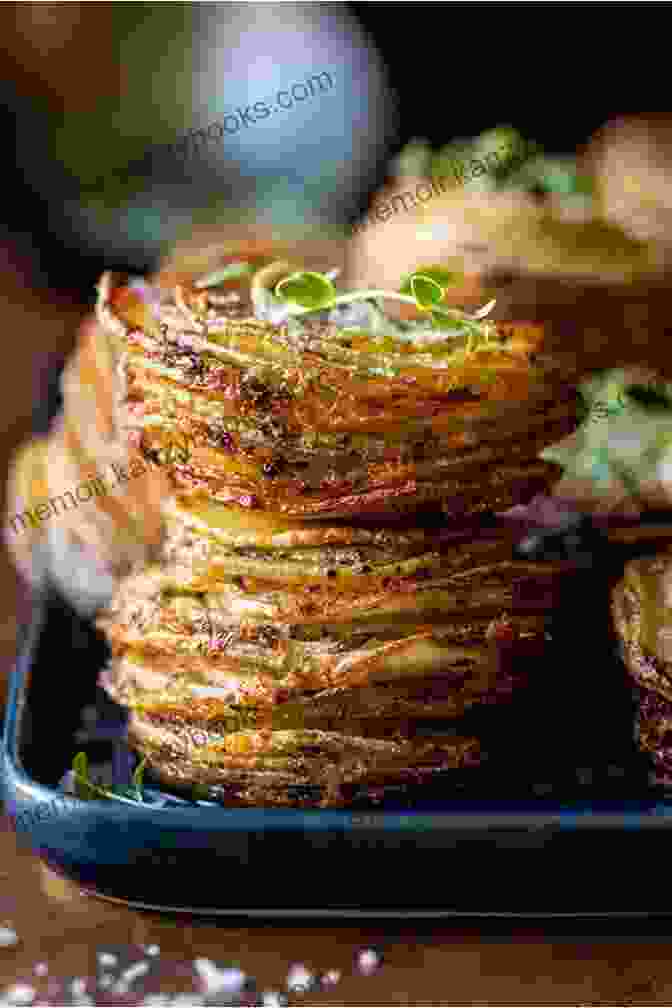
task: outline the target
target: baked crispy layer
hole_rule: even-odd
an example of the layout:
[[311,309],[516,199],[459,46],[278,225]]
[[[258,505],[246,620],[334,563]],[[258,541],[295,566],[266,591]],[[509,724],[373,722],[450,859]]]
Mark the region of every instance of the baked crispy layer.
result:
[[[364,685],[312,689],[303,682],[291,688],[253,676],[232,675],[231,670],[199,659],[182,659],[164,656],[126,654],[113,660],[103,675],[103,685],[118,702],[135,709],[155,704],[172,705],[193,723],[220,710],[223,716],[288,728],[310,726],[343,731],[346,721],[359,725],[356,734],[375,736],[392,733],[413,734],[413,721],[459,717],[474,704],[504,701],[526,680],[530,656],[540,657],[543,646],[543,628],[539,621],[530,619],[525,623],[501,623],[507,634],[507,640],[492,639],[492,621],[450,628],[450,643],[444,639],[445,653],[441,666],[421,676],[413,666],[398,670],[388,681],[373,679]],[[385,668],[378,669],[378,676],[384,676]]]
[[206,788],[208,796],[231,805],[283,805],[303,807],[339,807],[359,798],[381,799],[388,791],[419,784],[443,772],[478,764],[479,744],[473,739],[454,737],[434,741],[402,742],[385,739],[367,739],[320,731],[241,731],[220,736],[216,733],[192,732],[172,718],[133,713],[128,730],[132,742],[147,761],[148,769],[168,786],[191,789],[196,784]]
[[166,506],[165,571],[176,589],[203,591],[232,582],[241,584],[250,592],[269,590],[269,586],[309,587],[319,598],[327,587],[332,595],[345,591],[367,593],[407,586],[411,589],[431,578],[443,578],[475,570],[484,573],[502,564],[520,577],[555,573],[561,565],[511,563],[516,532],[505,524],[483,528],[444,523],[411,528],[407,525],[351,524],[331,522],[301,522],[265,512],[251,513],[239,508],[207,503],[172,502]]
[[136,409],[138,443],[148,458],[160,458],[176,441],[189,446],[188,456],[172,465],[173,477],[180,496],[203,496],[244,507],[269,509],[291,515],[356,515],[381,509],[394,513],[402,503],[440,507],[454,514],[504,506],[511,499],[518,500],[525,480],[536,480],[542,489],[561,471],[536,457],[545,446],[566,436],[575,426],[574,398],[531,405],[528,412],[519,407],[479,420],[453,418],[454,433],[442,432],[441,425],[450,426],[443,415],[431,423],[417,418],[405,423],[406,430],[389,430],[382,434],[291,431],[279,417],[230,418],[216,410],[209,420],[193,411],[212,407],[205,403],[184,403],[185,393],[166,419],[164,399],[157,395]]
[[[539,606],[539,595],[553,583],[553,576],[536,565],[501,560],[496,542],[483,551],[480,566],[454,571],[449,566],[419,575],[365,581],[365,585],[332,586],[328,580],[296,585],[246,578],[226,582],[207,592],[183,591],[169,572],[159,567],[126,579],[107,615],[101,621],[116,656],[141,666],[160,660],[173,664],[177,674],[198,676],[200,682],[237,681],[242,690],[315,689],[388,681],[404,677],[448,674],[456,664],[486,665],[491,661],[483,637],[485,625],[506,610],[541,634],[544,608]],[[461,556],[461,563],[474,562],[477,551]],[[527,581],[528,603],[517,589]]]
[[539,328],[490,327],[488,339],[471,347],[472,330],[432,331],[409,322],[380,332],[318,320],[292,319],[277,325],[254,318],[252,305],[239,294],[180,287],[172,301],[164,295],[154,316],[131,289],[101,285],[100,315],[125,350],[124,368],[127,384],[127,426],[134,445],[152,459],[163,458],[176,441],[189,447],[187,452],[165,461],[178,496],[197,497],[304,517],[371,515],[391,516],[432,503],[454,514],[506,508],[547,487],[561,473],[558,467],[537,460],[538,451],[573,430],[576,414],[574,391],[551,370],[532,360],[544,337]]

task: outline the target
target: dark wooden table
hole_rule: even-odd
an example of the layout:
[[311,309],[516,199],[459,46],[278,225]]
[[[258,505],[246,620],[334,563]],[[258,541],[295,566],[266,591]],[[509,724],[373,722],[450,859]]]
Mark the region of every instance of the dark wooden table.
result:
[[[442,923],[362,920],[359,924],[318,921],[300,922],[190,919],[134,911],[82,895],[75,886],[50,873],[29,851],[19,847],[5,820],[0,829],[0,926],[15,929],[19,944],[0,947],[0,1004],[5,987],[17,983],[44,984],[33,974],[35,963],[48,963],[51,978],[93,976],[97,952],[111,947],[160,945],[160,961],[164,967],[205,957],[222,966],[233,963],[255,979],[260,990],[282,990],[291,964],[300,962],[316,972],[339,969],[343,977],[329,993],[290,996],[289,1004],[360,1005],[501,1005],[672,1004],[672,921],[560,922],[461,921]],[[357,970],[357,953],[370,946],[382,950],[381,966],[370,976]]]

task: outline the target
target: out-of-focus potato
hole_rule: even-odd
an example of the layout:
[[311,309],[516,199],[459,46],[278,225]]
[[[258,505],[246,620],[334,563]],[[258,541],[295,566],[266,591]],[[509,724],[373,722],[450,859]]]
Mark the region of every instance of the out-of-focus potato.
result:
[[[276,260],[285,259],[309,269],[325,271],[335,268],[344,269],[347,242],[345,236],[302,235],[298,234],[293,238],[291,233],[281,237],[270,228],[262,228],[257,224],[239,224],[228,228],[218,226],[199,228],[192,234],[179,240],[166,257],[154,279],[162,287],[169,288],[177,284],[187,284],[228,262],[238,260],[249,261],[256,266]],[[338,286],[343,286],[339,277]]]
[[370,210],[355,227],[348,258],[347,286],[396,288],[402,275],[420,266],[460,264],[469,279],[450,291],[456,304],[481,300],[489,294],[482,278],[491,271],[566,276],[592,282],[627,283],[649,274],[658,264],[654,248],[624,232],[619,224],[604,220],[590,195],[592,180],[576,171],[571,159],[547,158],[525,146],[518,167],[504,171],[513,162],[507,147],[482,152],[483,137],[452,160],[416,143],[403,152],[392,169],[394,176],[373,199]]
[[595,179],[598,212],[636,239],[658,243],[662,262],[669,262],[672,255],[672,116],[665,116],[620,118],[609,123],[596,134],[587,149],[582,162]]

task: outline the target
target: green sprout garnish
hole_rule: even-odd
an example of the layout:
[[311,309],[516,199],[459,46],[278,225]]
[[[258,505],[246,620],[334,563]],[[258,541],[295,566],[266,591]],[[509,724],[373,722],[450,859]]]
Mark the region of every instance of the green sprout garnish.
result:
[[94,800],[99,799],[120,801],[129,804],[135,804],[144,802],[143,785],[143,776],[146,760],[142,761],[134,771],[132,787],[126,787],[122,788],[114,787],[107,788],[97,784],[91,779],[89,769],[87,753],[81,752],[74,757],[72,765],[75,791],[76,796],[82,800]]
[[459,268],[454,271],[451,271],[440,265],[434,266],[424,266],[414,273],[408,274],[403,280],[398,291],[403,294],[412,294],[412,279],[419,274],[427,278],[436,282],[440,287],[445,288],[454,284],[465,277],[463,273]]
[[192,801],[203,801],[212,800],[210,790],[207,784],[197,783],[192,785],[191,792]]
[[86,753],[80,752],[74,757],[72,767],[74,778],[75,788],[75,792],[78,798],[85,800],[89,800],[97,797],[97,788],[91,781],[89,776],[88,759]]
[[421,274],[416,274],[412,276],[410,284],[412,296],[414,297],[418,306],[423,310],[431,312],[444,298],[444,291],[440,284],[431,278]]
[[146,759],[143,759],[135,769],[132,779],[133,785],[136,791],[137,795],[139,801],[143,801],[143,780],[146,763]]
[[288,305],[292,315],[299,316],[363,300],[389,299],[409,304],[423,312],[428,313],[437,327],[443,328],[462,323],[474,323],[485,317],[494,308],[495,300],[491,301],[473,315],[459,310],[439,307],[439,303],[445,299],[446,276],[437,278],[437,269],[432,267],[431,274],[418,271],[406,278],[405,286],[410,293],[372,289],[338,295],[330,279],[322,274],[313,272],[298,272],[279,281],[273,293]]
[[332,307],[338,300],[336,289],[329,278],[320,273],[314,272],[296,272],[278,282],[275,289],[275,294],[299,310],[292,314],[301,314],[305,311],[314,311]]

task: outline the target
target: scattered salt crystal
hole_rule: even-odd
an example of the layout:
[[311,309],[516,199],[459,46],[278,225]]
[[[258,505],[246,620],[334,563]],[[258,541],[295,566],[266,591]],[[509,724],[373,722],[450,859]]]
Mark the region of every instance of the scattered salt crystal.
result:
[[155,956],[159,955],[160,951],[160,946],[156,944],[152,944],[144,947],[145,954],[151,956]]
[[246,981],[246,974],[237,969],[229,969],[221,970],[210,960],[206,958],[197,958],[194,962],[194,967],[205,987],[205,993],[209,994],[217,992],[238,992],[242,990]]
[[84,994],[86,990],[86,980],[79,978],[74,978],[71,984],[71,990],[72,994],[76,996],[80,996]]
[[6,927],[0,927],[0,947],[9,947],[18,944],[18,937],[16,933],[12,928]]
[[103,989],[111,987],[114,982],[114,977],[110,974],[102,974],[98,981],[98,986]]
[[84,989],[86,985],[84,981],[75,980],[71,986],[71,991],[72,999],[71,1004],[78,1006],[91,1006],[96,1004],[80,985],[84,983]]
[[43,962],[39,962],[34,967],[34,971],[37,976],[46,976],[48,973],[48,965]]
[[262,994],[262,1005],[266,1008],[284,1008],[288,1003],[287,999],[284,994],[279,992],[269,991]]
[[122,972],[118,981],[114,989],[115,993],[127,993],[130,987],[135,981],[148,972],[150,967],[148,963],[144,961],[140,961],[129,967]]
[[5,993],[9,1005],[21,1006],[26,1005],[32,1005],[36,999],[37,991],[32,986],[25,984],[17,984],[9,988]]
[[306,992],[314,982],[314,975],[301,964],[297,964],[291,968],[287,977],[287,989],[293,992]]
[[334,969],[328,971],[322,976],[321,981],[323,986],[334,986],[341,980],[341,971]]
[[378,967],[380,963],[380,957],[376,951],[372,949],[366,949],[359,953],[358,960],[358,968],[364,975],[368,975],[374,972]]
[[118,964],[118,957],[111,953],[103,952],[98,955],[98,961],[101,966],[109,967]]

